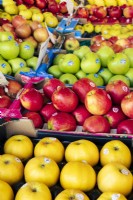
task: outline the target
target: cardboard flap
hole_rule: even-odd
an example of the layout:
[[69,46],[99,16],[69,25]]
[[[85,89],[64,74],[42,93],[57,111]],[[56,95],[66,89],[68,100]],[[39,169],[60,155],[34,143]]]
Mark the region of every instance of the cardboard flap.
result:
[[32,121],[28,119],[20,119],[18,120],[10,121],[7,123],[5,125],[7,138],[13,135],[21,134],[25,135],[29,137],[37,137],[37,130],[35,129]]

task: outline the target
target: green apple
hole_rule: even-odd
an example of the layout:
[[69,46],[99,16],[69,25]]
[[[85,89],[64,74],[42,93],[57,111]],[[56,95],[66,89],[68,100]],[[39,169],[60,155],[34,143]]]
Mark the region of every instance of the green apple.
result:
[[64,57],[64,54],[60,53],[56,55],[53,60],[53,65],[58,65],[59,63],[60,57],[61,59],[63,55]]
[[12,69],[10,65],[7,61],[0,59],[0,72],[2,72],[4,74],[11,75],[12,71]]
[[124,52],[128,57],[130,61],[130,67],[133,67],[133,48],[127,48],[123,50],[123,54]]
[[86,73],[97,73],[101,67],[101,62],[98,55],[97,54],[93,52],[88,52],[90,53],[85,54],[81,61],[81,69]]
[[8,62],[11,66],[12,68],[12,72],[15,74],[19,69],[23,69],[21,68],[27,67],[27,65],[24,59],[18,57],[13,59],[8,60]]
[[122,80],[124,82],[130,87],[130,81],[128,77],[124,75],[115,75],[111,77],[108,82],[109,83],[116,80]]
[[88,46],[84,45],[82,46],[81,46],[73,51],[73,55],[74,54],[78,56],[81,61],[84,56],[86,54],[92,51],[90,49]]
[[78,79],[85,78],[86,77],[86,73],[81,70],[79,70],[75,75]]
[[0,41],[14,40],[14,37],[12,33],[7,31],[1,31],[0,34]]
[[130,65],[130,61],[127,55],[121,52],[122,53],[117,53],[109,59],[107,65],[109,70],[114,74],[121,75],[119,74],[123,75],[126,74],[129,69]]
[[99,57],[101,62],[101,66],[103,67],[107,67],[107,62],[111,57],[115,55],[115,53],[111,47],[107,46],[104,46],[100,47],[100,48],[97,52],[97,53]]
[[73,51],[79,47],[80,45],[79,41],[77,41],[79,40],[73,37],[69,37],[71,38],[67,38],[64,43],[64,46],[65,50],[69,51]]
[[62,72],[60,70],[58,65],[53,65],[49,67],[47,71],[48,73],[53,75],[53,77],[58,78],[62,75]]
[[16,58],[19,54],[19,47],[18,43],[14,40],[10,40],[8,41],[4,41],[0,42],[0,54],[3,58],[7,60]]
[[31,42],[27,41],[24,41],[20,43],[19,46],[20,50],[19,53],[19,57],[21,57],[21,58],[26,60],[34,56],[34,54],[35,50],[33,44]]
[[93,81],[96,85],[97,86],[104,86],[104,80],[103,79],[99,74],[95,73],[91,73],[87,75],[86,76],[86,77]]
[[105,86],[107,84],[109,80],[113,75],[109,69],[105,67],[106,68],[101,68],[98,73],[103,79],[104,81]]
[[64,74],[62,74],[59,79],[66,84],[73,84],[78,80],[75,75],[68,73]]
[[29,67],[25,67],[18,69],[15,74],[15,76],[18,74],[20,74],[20,72],[30,72],[31,68]]
[[128,72],[124,75],[129,78],[130,82],[130,86],[133,87],[133,68],[129,68]]
[[69,53],[68,54],[64,54],[62,57],[61,59],[60,57],[59,63],[58,65],[61,72],[66,73],[70,73],[74,74],[78,72],[80,68],[80,60],[76,55]]
[[36,70],[37,63],[38,61],[38,57],[36,56],[34,56],[26,60],[26,62],[27,66],[33,69],[34,70]]

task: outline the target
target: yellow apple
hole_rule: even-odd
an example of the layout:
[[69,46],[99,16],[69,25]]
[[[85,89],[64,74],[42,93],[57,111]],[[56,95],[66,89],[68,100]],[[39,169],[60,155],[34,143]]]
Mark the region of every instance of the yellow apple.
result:
[[23,176],[24,168],[23,164],[19,158],[13,155],[9,154],[2,154],[4,155],[0,155],[0,180],[2,180],[10,184],[11,185],[15,184],[16,183],[17,183],[22,180]]
[[99,159],[99,151],[97,146],[92,142],[88,140],[82,139],[75,141],[70,143],[66,148],[65,153],[65,158],[67,162],[72,161],[82,161],[84,160],[92,166],[94,166],[98,163]]
[[48,157],[54,160],[58,163],[62,161],[64,157],[64,155],[65,149],[63,145],[57,138],[51,137],[46,137],[42,139],[36,144],[36,145],[34,149],[34,155],[37,156],[43,156]]
[[70,200],[71,199],[78,200],[82,199],[80,200],[90,200],[88,196],[83,192],[81,190],[73,189],[66,189],[64,190],[57,195],[54,200]]
[[46,23],[48,27],[54,28],[58,25],[58,21],[57,17],[53,15],[54,16],[50,15],[48,16],[46,16],[45,19],[45,23]]
[[44,21],[46,17],[49,16],[53,16],[53,14],[52,13],[47,11],[48,12],[44,12],[43,14],[44,18]]
[[40,157],[35,157],[29,160],[25,166],[24,173],[24,175],[26,182],[37,181],[42,182],[48,186],[49,187],[50,187],[56,184],[59,178],[60,171],[58,166],[56,162],[53,160],[49,158],[42,156],[38,156]]
[[6,19],[10,21],[12,20],[12,18],[10,14],[5,12],[1,12],[3,13],[0,13],[0,18],[2,18]]
[[77,30],[81,32],[82,35],[85,31],[83,25],[78,24],[78,25],[75,26],[75,30]]
[[115,162],[113,163],[109,163],[102,167],[100,171],[98,173],[97,177],[97,181],[98,189],[102,192],[109,192],[120,193],[126,196],[130,194],[132,190],[132,183],[133,185],[132,175],[128,168],[127,168],[123,165],[120,163]]
[[0,180],[0,199],[3,200],[14,200],[14,193],[12,188],[7,182]]
[[17,5],[13,4],[9,4],[11,5],[7,5],[4,7],[4,11],[9,14],[12,15],[17,15],[19,12]]
[[100,162],[102,166],[106,165],[107,163],[114,162],[119,162],[124,165],[128,168],[130,167],[131,163],[131,154],[130,150],[127,145],[122,142],[123,141],[117,140],[112,140],[108,142],[104,144],[104,145],[100,151]]
[[26,183],[20,187],[21,188],[17,191],[16,195],[15,200],[52,200],[52,196],[50,191],[48,187],[43,183],[39,182],[29,182],[27,183]]
[[38,29],[34,30],[33,35],[34,39],[38,42],[40,42],[38,43],[44,42],[48,39],[49,35],[47,30],[46,27],[42,27],[40,28],[36,28]]
[[104,192],[96,199],[99,200],[127,200],[127,198],[123,195],[119,193],[109,192]]
[[25,9],[27,10],[21,10],[19,11],[19,15],[23,16],[25,19],[30,20],[32,17],[32,11],[29,9]]
[[42,13],[33,13],[32,16],[32,21],[37,21],[41,23],[42,21],[43,23],[44,17]]
[[38,8],[34,6],[33,6],[29,8],[32,12],[33,13],[41,13],[41,10]]
[[29,136],[19,135],[14,135],[7,139],[4,145],[4,153],[9,154],[11,154],[16,156],[20,159],[22,160],[20,161],[26,161],[32,157],[33,153],[33,149],[34,149],[32,141],[27,137]]
[[65,189],[69,189],[74,188],[72,189],[77,189],[81,190],[85,192],[92,190],[95,186],[96,182],[96,173],[91,165],[90,165],[86,162],[75,161],[71,161],[67,163],[66,163],[62,169],[60,175],[60,182],[61,186]]
[[20,4],[19,6],[18,4],[18,9],[19,11],[23,10],[27,10],[28,9],[25,4]]

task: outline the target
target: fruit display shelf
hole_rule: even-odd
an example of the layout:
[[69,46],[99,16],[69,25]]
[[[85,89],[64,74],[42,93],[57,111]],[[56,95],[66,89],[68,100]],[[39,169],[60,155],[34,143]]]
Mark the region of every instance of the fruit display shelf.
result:
[[[104,144],[108,142],[109,140],[104,139],[106,138],[100,138],[102,139],[91,137],[85,138],[81,136],[77,137],[78,136],[74,137],[72,135],[68,135],[70,136],[64,134],[64,136],[60,138],[60,134],[50,134],[48,133],[44,135],[39,130],[38,135],[38,137],[34,138],[30,137],[34,147],[36,146],[36,145],[42,138],[47,137],[51,137],[59,139],[63,145],[65,149],[70,143],[81,139],[85,139],[90,141],[94,143],[98,148],[99,152],[100,151]],[[97,184],[93,189],[85,193],[90,199],[91,200],[97,200],[97,199],[101,194],[102,192],[98,189]],[[50,187],[50,191],[52,195],[52,199],[54,200],[55,198],[63,189],[60,183],[60,181],[58,181],[54,186]],[[24,177],[22,180],[11,186],[13,190],[15,196],[16,195],[18,191],[25,183]],[[133,145],[131,140],[127,139],[126,140],[121,138],[120,140],[129,148],[132,153],[133,150]],[[0,142],[0,154],[2,155],[4,152],[4,145],[7,140],[5,137],[5,140],[1,141]],[[97,175],[101,168],[100,162],[97,162],[99,163],[95,166],[93,167]],[[62,161],[58,163],[59,169],[62,170],[62,169],[66,163],[66,161],[64,158]],[[127,196],[127,200],[132,200],[133,198],[133,193],[129,193],[131,194]],[[131,165],[130,170],[132,174],[132,172],[133,170]],[[26,166],[27,162],[23,162],[24,166]]]

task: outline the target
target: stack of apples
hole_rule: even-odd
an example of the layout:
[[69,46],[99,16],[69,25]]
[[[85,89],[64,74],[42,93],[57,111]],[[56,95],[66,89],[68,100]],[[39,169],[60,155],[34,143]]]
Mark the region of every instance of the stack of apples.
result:
[[[80,44],[78,40],[74,38],[69,38],[65,40],[64,47],[67,51],[66,55],[62,53],[55,54],[55,59],[54,57],[53,62],[47,70],[48,73],[53,75],[53,77],[58,78],[66,84],[74,84],[77,80],[81,78],[86,77],[92,80],[98,86],[104,86],[108,83],[113,80],[119,79],[124,81],[127,85],[131,87],[133,86],[132,66],[132,57],[133,49],[129,40],[123,39],[118,39],[115,37],[111,38],[110,41],[106,40],[101,36],[96,36],[91,39],[91,46],[84,45],[80,46]],[[71,49],[71,54],[70,52]]]
[[[123,142],[119,140],[112,140],[104,143],[103,145],[99,144],[101,148],[92,141],[85,139],[76,139],[71,142],[69,140],[66,147],[63,139],[62,143],[58,138],[52,137],[44,137],[39,140],[32,141],[29,137],[18,133],[17,135],[11,136],[3,143],[3,152],[0,158],[0,194],[1,198],[11,200],[23,200],[27,199],[32,200],[45,200],[43,199],[52,200],[62,200],[77,199],[92,200],[92,193],[96,200],[110,199],[127,200],[132,198],[133,183],[132,182],[133,176],[131,172],[132,156],[131,149]],[[82,176],[78,175],[82,170]],[[126,184],[118,184],[123,181]],[[35,145],[32,144],[36,141]],[[111,181],[105,181],[109,179]]]
[[132,16],[133,5],[124,5],[126,4],[119,6],[114,6],[112,5],[107,7],[103,5],[104,6],[99,6],[95,4],[93,5],[87,5],[84,7],[79,7],[77,10],[75,17],[84,18],[85,18],[89,21],[95,24],[119,24],[117,23],[124,24],[131,24],[132,22],[133,14]]
[[70,131],[75,132],[78,126],[80,126],[82,132],[97,133],[110,133],[114,128],[117,135],[118,134],[133,134],[132,121],[133,117],[132,113],[133,107],[133,93],[127,85],[121,80],[113,81],[108,84],[105,89],[100,88],[96,86],[94,82],[87,78],[83,78],[74,83],[74,84],[71,88],[66,86],[58,79],[54,78],[46,81],[42,87],[43,92],[35,89],[36,88],[26,89],[20,96],[20,100],[22,108],[22,116],[32,120],[35,128],[43,128],[45,122],[48,130],[59,131]]

